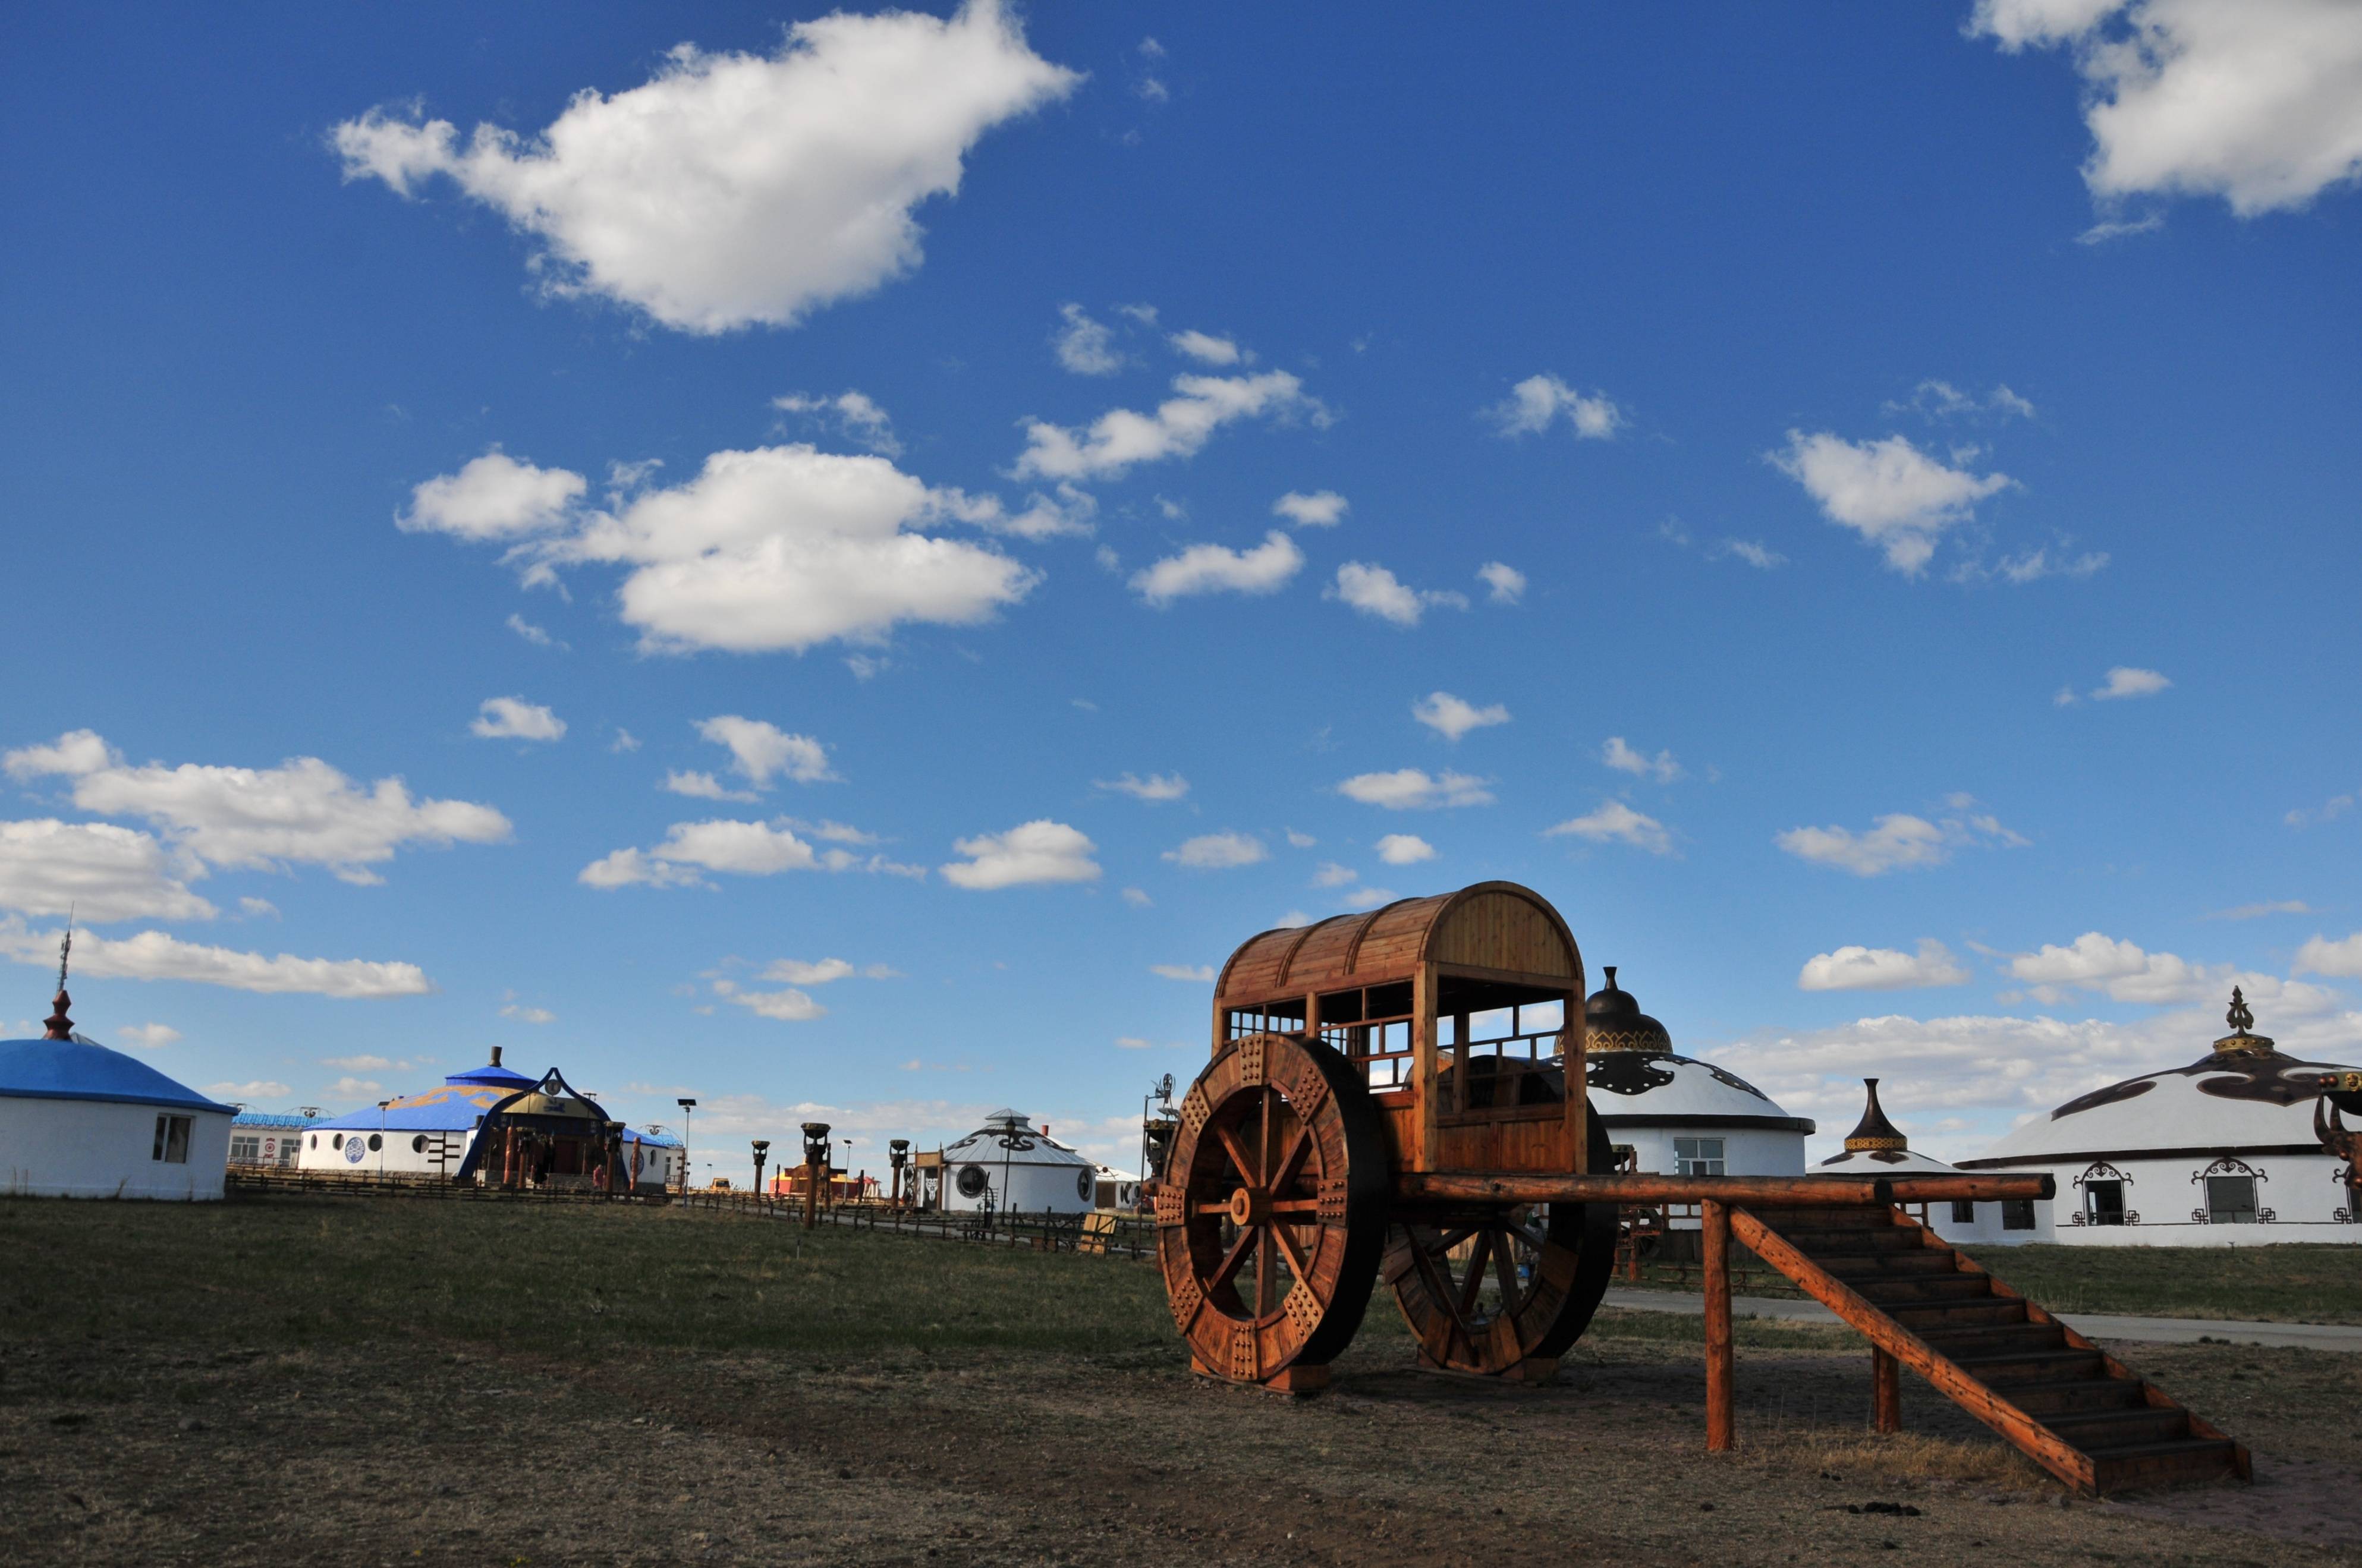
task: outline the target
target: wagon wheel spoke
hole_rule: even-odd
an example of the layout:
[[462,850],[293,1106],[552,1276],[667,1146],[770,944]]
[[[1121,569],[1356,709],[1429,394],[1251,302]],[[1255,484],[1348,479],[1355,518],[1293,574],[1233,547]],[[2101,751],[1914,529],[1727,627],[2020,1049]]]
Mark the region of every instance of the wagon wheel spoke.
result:
[[1283,1227],[1274,1224],[1268,1228],[1269,1233],[1285,1254],[1289,1267],[1296,1278],[1302,1280],[1308,1278],[1308,1269],[1303,1257]]
[[1503,1229],[1521,1239],[1538,1253],[1547,1249],[1548,1243],[1545,1234],[1540,1231],[1529,1224],[1510,1222],[1504,1225]]
[[1254,1227],[1257,1239],[1257,1268],[1255,1314],[1258,1318],[1269,1315],[1273,1308],[1274,1270],[1273,1265],[1275,1228],[1267,1225]]
[[1252,1166],[1230,1128],[1217,1124],[1214,1129],[1222,1146],[1236,1170],[1242,1183],[1250,1187],[1259,1185],[1257,1169]]
[[1440,1257],[1448,1253],[1451,1249],[1475,1233],[1475,1227],[1464,1227],[1451,1231],[1440,1233],[1437,1239],[1431,1242],[1423,1242],[1419,1244],[1432,1257]]
[[1300,1125],[1294,1140],[1279,1162],[1276,1175],[1267,1187],[1275,1196],[1293,1184],[1302,1173],[1303,1167],[1311,1151],[1312,1142],[1310,1128]]
[[1246,1260],[1256,1235],[1255,1229],[1243,1229],[1202,1288],[1209,1295],[1220,1290],[1232,1279]]
[[1488,1230],[1477,1232],[1473,1250],[1466,1264],[1464,1275],[1462,1281],[1457,1315],[1465,1320],[1473,1316],[1492,1246],[1493,1235]]
[[1496,1278],[1500,1287],[1503,1315],[1515,1317],[1522,1309],[1523,1299],[1517,1282],[1518,1267],[1508,1238],[1507,1227],[1495,1232],[1492,1253]]
[[1275,1185],[1269,1179],[1274,1165],[1273,1135],[1279,1096],[1266,1087],[1258,1092],[1256,1099],[1257,1131],[1256,1138],[1258,1161],[1255,1185],[1267,1188]]
[[1435,1256],[1422,1247],[1413,1249],[1412,1262],[1428,1291],[1429,1299],[1447,1312],[1464,1334],[1468,1330],[1466,1320],[1457,1305],[1456,1294],[1449,1283],[1448,1271],[1438,1268]]

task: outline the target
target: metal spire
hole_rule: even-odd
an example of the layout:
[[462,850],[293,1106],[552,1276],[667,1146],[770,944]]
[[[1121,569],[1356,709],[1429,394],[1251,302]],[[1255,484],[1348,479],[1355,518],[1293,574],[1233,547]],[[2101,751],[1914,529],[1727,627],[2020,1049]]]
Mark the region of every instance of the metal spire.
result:
[[72,928],[73,907],[70,905],[69,922],[61,942],[59,983],[50,1017],[45,1021],[45,1039],[66,1041],[72,1039],[73,1021],[66,1012],[71,1004],[67,985]]

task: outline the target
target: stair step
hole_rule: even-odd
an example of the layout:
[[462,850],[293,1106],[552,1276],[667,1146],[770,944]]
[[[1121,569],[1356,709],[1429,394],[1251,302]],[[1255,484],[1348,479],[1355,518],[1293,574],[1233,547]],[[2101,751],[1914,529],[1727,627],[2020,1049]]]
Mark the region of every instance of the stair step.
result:
[[1917,1235],[1899,1228],[1827,1227],[1817,1225],[1783,1230],[1778,1232],[1808,1256],[1816,1257],[1824,1253],[1859,1254],[1912,1252],[1922,1250]]
[[2103,1492],[2226,1477],[2238,1474],[2237,1446],[2227,1439],[2184,1438],[2180,1440],[2136,1444],[2089,1452],[2094,1463],[2095,1485]]
[[1992,1298],[1991,1281],[1986,1275],[1960,1274],[1915,1275],[1856,1276],[1845,1282],[1860,1295],[1891,1311],[1897,1306],[1919,1303]]
[[1909,1275],[1948,1275],[1959,1272],[1954,1255],[1948,1250],[1921,1249],[1913,1251],[1879,1253],[1836,1253],[1808,1255],[1827,1273],[1851,1283],[1854,1276],[1891,1276]]
[[2006,1297],[1988,1297],[1981,1299],[1886,1305],[1885,1315],[1925,1337],[1931,1332],[2026,1323],[2028,1318],[2024,1301]]
[[2066,1349],[2064,1332],[2057,1324],[2023,1323],[1921,1331],[1919,1337],[1938,1352],[1958,1361],[1960,1357]]
[[2141,1407],[2146,1399],[2143,1385],[2136,1381],[2108,1376],[2087,1376],[2049,1381],[2018,1382],[2001,1385],[1989,1378],[1982,1380],[2018,1409],[2047,1423],[2051,1418],[2091,1411]]
[[1994,1391],[2012,1397],[2018,1386],[2052,1384],[2077,1379],[2107,1382],[2102,1353],[2095,1350],[2002,1350],[1985,1353],[1946,1353],[1955,1364]]
[[1832,1229],[1893,1228],[1895,1223],[1892,1211],[1875,1207],[1758,1209],[1749,1210],[1760,1221],[1783,1233],[1793,1229]]
[[2188,1412],[2178,1406],[2145,1406],[2119,1410],[2056,1415],[2045,1419],[2043,1424],[2068,1442],[2090,1454],[2125,1447],[2180,1440],[2191,1436]]

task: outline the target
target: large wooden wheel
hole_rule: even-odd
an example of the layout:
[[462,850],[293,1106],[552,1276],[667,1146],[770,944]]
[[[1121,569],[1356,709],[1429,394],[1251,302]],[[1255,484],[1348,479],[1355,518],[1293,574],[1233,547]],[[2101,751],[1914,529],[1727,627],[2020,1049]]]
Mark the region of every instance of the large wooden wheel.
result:
[[1325,1043],[1262,1033],[1235,1042],[1212,1062],[1187,1092],[1155,1201],[1160,1261],[1174,1318],[1201,1370],[1239,1382],[1315,1386],[1320,1369],[1351,1342],[1366,1308],[1385,1244],[1389,1178],[1377,1113],[1357,1069]]
[[[1617,1205],[1595,1202],[1523,1207],[1485,1206],[1401,1218],[1390,1226],[1383,1272],[1419,1346],[1419,1360],[1428,1366],[1471,1374],[1547,1376],[1588,1324],[1606,1289],[1614,1261],[1618,1224]],[[1612,1151],[1595,1116],[1590,1119],[1590,1170],[1611,1169]]]

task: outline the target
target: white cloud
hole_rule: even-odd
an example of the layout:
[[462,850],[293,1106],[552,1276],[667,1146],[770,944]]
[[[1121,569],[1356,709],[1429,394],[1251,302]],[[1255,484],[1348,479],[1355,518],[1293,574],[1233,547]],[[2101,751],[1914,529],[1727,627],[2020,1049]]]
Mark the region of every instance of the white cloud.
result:
[[577,880],[602,889],[631,885],[676,886],[697,882],[695,868],[740,876],[768,876],[789,871],[822,868],[822,858],[787,826],[764,822],[722,819],[672,824],[664,842],[647,851],[620,849],[583,868]]
[[167,1025],[152,1021],[125,1026],[116,1031],[117,1038],[140,1048],[156,1049],[169,1046],[182,1038],[180,1032]]
[[955,886],[973,890],[988,890],[1021,885],[1095,881],[1102,869],[1091,857],[1097,848],[1089,838],[1070,825],[1042,818],[997,834],[985,834],[955,842],[956,853],[968,858],[942,866],[940,871]]
[[269,900],[246,895],[238,900],[240,914],[246,918],[280,918],[281,912],[277,907]]
[[1864,541],[1882,550],[1889,567],[1909,577],[1923,571],[1943,533],[1971,516],[1975,502],[2014,483],[2005,474],[1977,476],[1929,458],[1901,435],[1857,444],[1826,432],[1808,435],[1791,429],[1787,449],[1767,455],[1770,461],[1805,487],[1829,520],[1855,530]]
[[[2104,569],[2113,558],[2105,551],[2087,551],[2079,556],[2070,554],[2071,541],[2061,539],[2055,557],[2049,546],[2040,547],[2014,557],[2004,556],[1998,560],[1992,571],[2013,585],[2022,585],[2048,578],[2086,579]],[[1963,581],[1983,575],[1981,567],[1973,569],[1964,567],[1957,576]]]
[[1447,692],[1438,690],[1412,703],[1412,717],[1454,743],[1473,729],[1507,723],[1512,716],[1504,704],[1495,703],[1480,708]]
[[94,814],[140,817],[161,826],[174,846],[213,866],[278,870],[293,862],[325,865],[344,880],[365,885],[381,879],[366,867],[391,858],[403,845],[499,842],[510,836],[511,823],[490,806],[454,801],[414,800],[399,778],[381,778],[365,792],[341,772],[316,757],[296,757],[270,769],[157,764],[130,767],[90,731],[61,736],[56,745],[9,753],[5,764],[19,778],[49,772],[72,776],[74,805]]
[[1143,779],[1128,771],[1113,780],[1094,780],[1094,787],[1099,790],[1127,794],[1143,802],[1157,803],[1179,800],[1188,794],[1189,787],[1186,778],[1176,773],[1170,775],[1153,773]]
[[609,748],[612,753],[622,754],[635,752],[640,749],[641,742],[627,730],[619,727],[615,732]]
[[432,479],[414,487],[411,507],[395,519],[404,531],[444,533],[472,541],[507,540],[538,533],[561,525],[588,487],[583,476],[565,469],[546,469],[513,459],[495,447],[451,474]]
[[1661,822],[1637,811],[1623,802],[1609,800],[1589,813],[1568,820],[1545,830],[1545,836],[1572,835],[1595,843],[1619,842],[1658,856],[1671,855],[1672,847],[1669,834]]
[[534,646],[564,649],[568,646],[555,639],[545,628],[525,621],[521,614],[512,613],[507,618],[506,624],[512,631]]
[[[344,1072],[359,1073],[393,1069],[398,1066],[393,1060],[374,1054],[322,1058],[321,1065]],[[400,1066],[408,1067],[406,1062]]]
[[1192,329],[1168,335],[1168,343],[1175,352],[1205,364],[1226,367],[1239,364],[1248,357],[1232,339]]
[[1232,868],[1254,864],[1268,858],[1268,848],[1256,837],[1231,832],[1225,832],[1191,837],[1176,848],[1164,853],[1163,859],[1194,869]]
[[363,1079],[348,1076],[327,1086],[322,1092],[324,1098],[332,1101],[373,1099],[384,1092],[382,1085],[375,1080]]
[[2241,217],[2302,205],[2330,186],[2352,182],[2362,171],[2362,9],[2342,0],[1981,0],[1970,28],[1994,37],[2004,50],[2067,45],[2085,85],[2083,114],[2095,143],[2081,172],[2103,208],[2142,193],[2221,195]]
[[1077,480],[1118,478],[1136,464],[1192,456],[1222,426],[1243,419],[1262,417],[1283,420],[1302,416],[1316,424],[1327,423],[1326,407],[1303,392],[1299,379],[1285,371],[1274,370],[1253,376],[1220,377],[1184,374],[1171,383],[1176,394],[1146,415],[1129,409],[1111,409],[1081,431],[1036,420],[1026,421],[1027,446],[1014,465],[1014,477]]
[[[410,963],[303,958],[282,953],[274,956],[186,943],[160,932],[148,931],[122,940],[76,932],[74,972],[93,977],[187,981],[266,994],[312,994],[342,999],[372,999],[426,994],[435,988],[421,968]],[[40,966],[55,965],[61,932],[31,932],[13,916],[0,921],[0,953],[17,962]]]
[[1760,543],[1727,537],[1711,554],[1716,557],[1733,557],[1760,570],[1772,570],[1786,563],[1787,558]]
[[727,713],[694,722],[701,737],[728,748],[734,756],[734,770],[758,789],[767,788],[775,775],[800,783],[834,779],[823,744],[808,736],[785,733],[771,723]]
[[1315,846],[1319,841],[1313,836],[1291,828],[1286,829],[1286,839],[1291,846],[1299,849],[1306,849]]
[[1160,965],[1150,965],[1150,972],[1162,977],[1180,981],[1200,983],[1212,983],[1217,977],[1212,966]]
[[670,792],[686,797],[716,801],[749,802],[758,800],[759,796],[752,790],[733,790],[721,783],[712,773],[704,771],[670,769],[668,773],[660,788]]
[[1270,594],[1281,589],[1304,565],[1304,555],[1289,536],[1275,529],[1267,534],[1265,543],[1243,553],[1210,543],[1193,546],[1133,575],[1129,585],[1152,605],[1163,606],[1178,598],[1218,591],[1232,591],[1252,595]]
[[988,531],[1039,541],[1060,536],[1087,536],[1094,532],[1098,503],[1094,497],[1067,481],[1059,481],[1053,495],[1037,491],[1029,493],[1023,511],[1012,512],[997,495],[970,495],[953,488],[934,491],[934,502],[946,515]]
[[1121,889],[1121,896],[1125,902],[1135,907],[1144,908],[1153,906],[1153,899],[1142,889],[1131,886]]
[[1891,414],[1915,413],[1932,420],[1988,415],[2003,420],[2012,417],[2035,418],[2037,413],[2033,403],[2005,386],[1998,384],[1982,399],[1942,380],[1929,379],[1919,383],[1909,400],[1886,402],[1882,410]]
[[902,445],[894,433],[890,417],[882,406],[863,392],[850,389],[831,398],[797,392],[775,397],[771,405],[781,412],[815,418],[843,433],[848,439],[872,452],[890,458],[900,455]]
[[1661,750],[1653,759],[1630,747],[1622,736],[1610,736],[1603,748],[1602,760],[1610,768],[1662,782],[1671,782],[1683,777],[1683,771],[1670,750]]
[[2169,688],[2173,682],[2158,671],[2132,667],[2114,667],[2108,671],[2105,683],[2089,694],[2095,700],[2114,700],[2156,695]]
[[2291,809],[2284,814],[2283,821],[2289,827],[2301,829],[2337,818],[2353,808],[2356,801],[2356,793],[2348,792],[2329,798],[2317,809]]
[[1515,384],[1508,399],[1486,411],[1505,437],[1543,433],[1563,414],[1578,438],[1601,439],[1613,437],[1627,422],[1620,409],[1601,391],[1585,397],[1553,374],[1539,373]]
[[959,625],[978,624],[1027,595],[1039,578],[1019,563],[980,545],[911,531],[931,521],[999,519],[999,504],[930,488],[876,455],[825,454],[800,444],[711,454],[696,477],[679,485],[618,493],[612,509],[579,512],[562,530],[518,545],[508,558],[524,568],[527,583],[553,582],[557,568],[586,563],[614,564],[627,570],[617,599],[624,622],[639,629],[645,650],[795,651],[834,639],[879,641],[901,622]]
[[1065,95],[1082,78],[1033,54],[996,0],[973,0],[947,21],[900,10],[868,17],[840,13],[792,25],[771,57],[676,46],[650,82],[611,96],[586,87],[539,137],[527,140],[500,127],[480,125],[463,148],[452,123],[400,117],[381,109],[337,126],[331,136],[348,180],[376,177],[404,196],[438,173],[542,243],[534,271],[553,293],[609,296],[682,331],[712,334],[756,324],[788,326],[820,305],[870,291],[919,264],[921,231],[911,212],[922,200],[958,191],[964,153],[989,127]]
[[775,960],[762,971],[762,978],[767,981],[794,986],[817,986],[853,977],[860,972],[849,961],[831,956],[816,962],[785,959]]
[[1069,302],[1060,307],[1064,325],[1051,338],[1059,364],[1071,372],[1086,375],[1109,375],[1118,372],[1125,363],[1123,356],[1114,348],[1111,329],[1089,316],[1080,304]]
[[500,1016],[528,1024],[541,1026],[556,1021],[557,1015],[547,1009],[511,1003],[502,1005],[499,1010]]
[[1341,600],[1361,613],[1379,617],[1405,629],[1417,626],[1429,605],[1467,608],[1466,596],[1449,591],[1414,591],[1397,580],[1388,569],[1364,562],[1348,562],[1339,567],[1333,586],[1324,596]]
[[2112,939],[2096,931],[2086,933],[2066,946],[2046,944],[2036,953],[2014,955],[2009,963],[2010,977],[2026,984],[2036,999],[2056,1004],[2075,989],[2099,991],[2117,1001],[2156,1004],[2200,1002],[2228,989],[2235,975],[2231,966],[2204,966],[2167,953],[2148,953],[2132,942]]
[[1358,871],[1335,862],[1324,862],[1316,870],[1311,882],[1314,887],[1325,889],[1348,885],[1358,879]]
[[828,1010],[801,990],[791,987],[774,991],[754,991],[736,988],[726,982],[716,982],[715,991],[734,1004],[746,1008],[759,1016],[781,1021],[811,1021],[825,1016]]
[[1387,772],[1366,773],[1345,779],[1337,786],[1339,793],[1359,802],[1396,810],[1489,805],[1495,801],[1483,778],[1448,770],[1434,778],[1418,768],[1405,768]]
[[2247,904],[2212,912],[2203,918],[2236,921],[2241,921],[2279,914],[2316,914],[2322,912],[2302,900],[2279,900]]
[[1977,841],[2021,846],[2026,842],[1989,816],[1933,822],[1911,813],[1891,813],[1880,816],[1871,830],[1860,834],[1842,827],[1798,827],[1776,835],[1775,842],[1782,850],[1806,861],[1835,867],[1867,878],[1897,870],[1926,868],[1944,863],[1955,848]]
[[0,822],[0,907],[35,915],[77,915],[81,921],[103,923],[127,919],[202,920],[215,916],[215,907],[186,886],[186,879],[204,875],[204,867],[188,855],[172,853],[145,832],[107,823],[70,823],[55,819]]
[[2362,977],[2362,933],[2356,933],[2343,939],[2333,941],[2315,934],[2299,948],[2293,966],[2293,973],[2307,973],[2343,977]]
[[1810,958],[1802,966],[1796,984],[1805,991],[1886,990],[1946,987],[1968,983],[1970,977],[1941,941],[1922,938],[1915,953],[1849,944]]
[[518,697],[499,697],[485,700],[480,706],[480,715],[470,723],[470,732],[480,738],[511,738],[535,741],[556,741],[565,734],[568,725],[547,707],[530,703]]
[[1297,526],[1336,526],[1350,509],[1350,502],[1339,492],[1324,490],[1309,493],[1288,491],[1273,503],[1273,513],[1288,518]]
[[1339,897],[1339,908],[1350,911],[1366,910],[1395,901],[1400,897],[1391,889],[1366,887],[1353,888]]
[[1475,576],[1488,585],[1488,600],[1497,603],[1516,603],[1521,600],[1529,582],[1525,574],[1501,562],[1492,561],[1480,567]]
[[251,1080],[247,1082],[227,1081],[205,1086],[203,1092],[216,1100],[242,1104],[252,1104],[259,1101],[285,1099],[293,1092],[289,1085],[274,1080]]
[[1435,858],[1436,852],[1431,845],[1417,835],[1395,834],[1382,836],[1375,845],[1375,850],[1382,862],[1394,866],[1405,866]]

